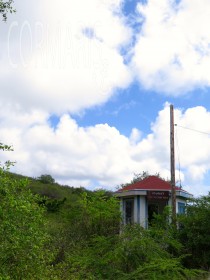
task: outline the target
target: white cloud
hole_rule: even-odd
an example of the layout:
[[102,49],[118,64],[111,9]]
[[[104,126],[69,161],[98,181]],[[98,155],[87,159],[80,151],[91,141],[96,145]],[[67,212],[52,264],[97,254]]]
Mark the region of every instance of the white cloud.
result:
[[133,128],[131,132],[130,139],[131,143],[132,143],[136,144],[141,138],[141,130],[140,132],[137,128]]
[[[1,26],[0,79],[0,129],[1,141],[8,144],[13,144],[15,151],[10,154],[1,153],[1,160],[9,159],[18,161],[13,171],[31,176],[37,176],[49,172],[59,183],[88,187],[103,186],[112,188],[116,185],[130,181],[135,173],[143,171],[158,172],[166,178],[170,176],[169,157],[169,109],[167,104],[159,113],[157,118],[151,125],[151,133],[143,138],[141,130],[133,128],[129,137],[125,137],[117,129],[106,124],[84,127],[80,127],[67,113],[77,112],[83,109],[106,102],[112,95],[116,88],[126,88],[132,80],[129,66],[125,65],[121,51],[129,43],[133,32],[126,26],[125,19],[120,10],[123,0],[57,1],[16,0],[18,12],[7,25]],[[148,4],[138,6],[139,11],[145,19],[135,47],[131,68],[135,70],[141,82],[146,88],[175,94],[195,88],[196,86],[209,86],[209,37],[208,26],[210,9],[208,1],[183,0],[177,5],[165,0],[158,1],[149,0]],[[182,181],[192,193],[207,192],[207,186],[200,190],[197,186],[204,185],[204,178],[210,169],[210,145],[208,135],[177,127],[179,150],[176,150],[176,162],[180,161]],[[175,121],[178,125],[210,133],[205,124],[210,122],[210,114],[204,107],[196,107],[184,111],[175,109]],[[51,127],[49,120],[51,113],[60,114],[60,120],[56,128]]]
[[178,3],[175,1],[163,0],[159,1],[153,0],[149,0],[147,4],[138,4],[138,10],[140,15],[144,20],[140,34],[138,36],[134,52],[134,56],[132,62],[132,66],[141,82],[145,88],[167,93],[168,94],[179,95],[185,92],[192,90],[197,87],[204,87],[210,85],[210,79],[209,75],[210,67],[210,36],[209,32],[210,16],[210,5],[209,1],[205,0],[198,1],[194,0],[183,0]]
[[126,88],[131,81],[131,75],[129,69],[124,63],[123,58],[120,53],[120,48],[128,44],[132,31],[126,26],[125,19],[120,11],[122,1],[103,1],[99,0],[81,1],[72,1],[66,0],[58,1],[36,1],[16,0],[17,13],[8,24],[2,26],[2,44],[0,62],[0,91],[5,93],[1,96],[1,102],[12,102],[32,109],[37,108],[54,113],[73,112],[106,102],[117,88]]
[[[45,173],[50,174],[60,183],[76,186],[82,186],[93,188],[97,186],[101,186],[113,189],[116,185],[130,181],[135,173],[139,173],[143,171],[148,171],[152,174],[159,172],[164,178],[170,178],[169,133],[169,108],[167,104],[164,109],[159,112],[158,116],[151,127],[152,132],[144,138],[139,138],[141,132],[135,129],[133,129],[130,137],[126,137],[120,133],[117,129],[106,124],[100,124],[93,126],[85,127],[81,127],[68,115],[64,114],[61,118],[56,128],[52,128],[48,120],[49,115],[41,111],[37,111],[22,114],[17,108],[12,114],[6,116],[6,112],[0,116],[0,133],[2,136],[1,141],[6,143],[13,144],[15,152],[9,153],[1,153],[1,159],[5,160],[9,158],[18,162],[13,169],[15,172],[35,177]],[[210,113],[204,107],[195,107],[184,111],[177,109],[175,112],[175,122],[179,125],[176,129],[176,176],[177,180],[181,177],[184,188],[193,193],[207,193],[208,188],[204,186],[204,179],[210,168],[210,143],[209,136],[192,130],[181,128],[184,127],[202,130],[210,134],[210,131],[205,124],[210,123]],[[179,162],[181,169],[181,173],[178,172]],[[4,111],[3,107],[0,112]]]

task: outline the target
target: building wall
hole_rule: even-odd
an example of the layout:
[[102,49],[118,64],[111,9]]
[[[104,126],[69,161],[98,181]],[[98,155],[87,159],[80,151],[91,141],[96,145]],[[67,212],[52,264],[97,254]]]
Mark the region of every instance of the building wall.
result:
[[138,206],[138,196],[135,196],[134,199],[134,223],[138,223],[138,215],[139,211]]
[[[182,205],[182,206],[186,205],[186,199],[185,198],[177,197],[176,200],[176,213],[179,214],[180,212],[180,205]],[[172,206],[172,201],[170,196],[168,205],[171,206]]]
[[[186,205],[186,199],[185,198],[177,197],[176,200],[176,213],[179,214],[180,212],[180,205],[182,205],[182,206]],[[172,206],[172,201],[170,196],[168,205],[171,206]]]
[[125,224],[125,214],[124,207],[123,198],[120,198],[120,210],[122,222],[122,224]]
[[[134,198],[134,223],[138,223],[139,224],[144,228],[148,228],[148,207],[147,196],[137,195]],[[122,223],[124,226],[126,222],[125,213],[125,199],[129,198],[127,197],[121,197],[120,200],[120,210],[122,214]],[[183,213],[184,205],[186,204],[186,200],[183,198],[179,198],[179,196],[176,200],[176,212],[179,213],[180,213],[181,210]],[[170,206],[172,205],[171,200],[171,198],[169,198],[168,205]]]
[[177,214],[183,214],[185,211],[186,200],[181,198],[177,198],[176,201],[176,210]]
[[142,227],[147,228],[147,200],[145,196],[140,196],[140,222],[139,222]]

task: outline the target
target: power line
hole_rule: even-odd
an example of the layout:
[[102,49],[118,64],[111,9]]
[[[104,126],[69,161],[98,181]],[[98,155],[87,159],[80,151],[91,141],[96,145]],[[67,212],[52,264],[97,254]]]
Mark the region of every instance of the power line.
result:
[[190,130],[198,133],[204,134],[210,136],[210,133],[205,132],[191,128],[182,126],[180,125],[175,124],[175,126],[180,127],[184,129]]
[[[179,176],[180,188],[181,186],[181,177],[180,175],[181,171],[180,156],[180,152],[178,140],[178,129],[176,129],[176,142],[177,146],[178,158],[178,166]],[[195,132],[203,134],[210,136],[210,133],[206,132],[191,128],[182,126],[177,124],[174,124],[175,127],[179,127],[185,129]]]

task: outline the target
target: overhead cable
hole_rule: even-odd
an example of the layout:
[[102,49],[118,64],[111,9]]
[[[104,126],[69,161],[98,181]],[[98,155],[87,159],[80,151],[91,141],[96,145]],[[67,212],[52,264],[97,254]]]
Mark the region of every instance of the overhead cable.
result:
[[198,133],[204,134],[210,136],[210,133],[206,132],[205,132],[191,128],[182,126],[180,125],[175,124],[175,126],[180,127],[184,129],[190,130]]

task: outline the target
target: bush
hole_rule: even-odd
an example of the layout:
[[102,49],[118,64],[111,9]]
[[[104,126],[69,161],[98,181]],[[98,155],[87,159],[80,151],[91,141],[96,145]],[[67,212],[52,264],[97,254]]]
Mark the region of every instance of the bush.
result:
[[55,183],[55,179],[50,175],[48,174],[44,174],[37,178],[37,181],[38,179],[41,183],[48,184],[54,184]]
[[[46,243],[48,243],[49,238],[45,230],[44,208],[38,205],[38,196],[32,194],[32,192],[27,188],[28,182],[26,179],[16,179],[10,176],[9,169],[11,164],[8,160],[4,165],[0,164],[0,244],[0,279],[45,279],[45,275],[50,257],[49,253],[45,248]],[[0,150],[5,151],[12,151],[11,147],[0,143]]]
[[27,180],[17,180],[9,178],[6,172],[0,169],[0,268],[1,266],[0,275],[4,279],[43,279],[43,275],[49,259],[48,256],[48,252],[43,248],[48,241],[48,236],[44,230],[45,226],[44,215],[44,209],[37,204],[38,197],[33,195],[30,190],[26,189],[27,184]]
[[204,269],[209,270],[210,268],[210,234],[209,236],[210,228],[210,219],[209,221],[210,213],[210,193],[209,195],[194,199],[189,202],[186,208],[187,215],[180,216],[180,221],[181,225],[180,230],[180,239],[184,246],[186,251],[186,253],[190,255],[187,259],[186,264],[190,267],[195,267]]

